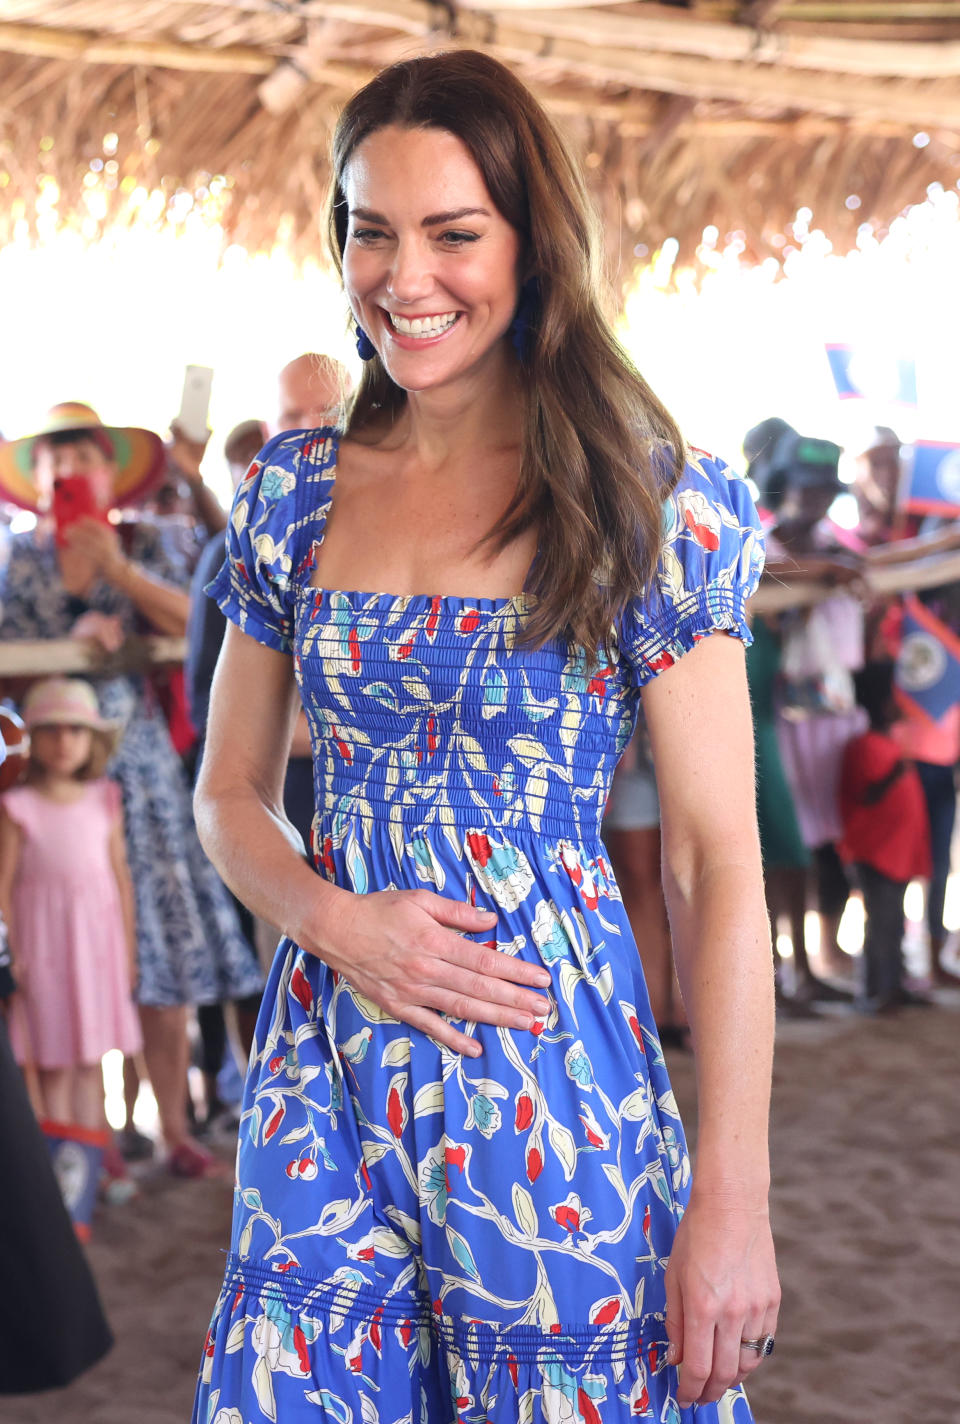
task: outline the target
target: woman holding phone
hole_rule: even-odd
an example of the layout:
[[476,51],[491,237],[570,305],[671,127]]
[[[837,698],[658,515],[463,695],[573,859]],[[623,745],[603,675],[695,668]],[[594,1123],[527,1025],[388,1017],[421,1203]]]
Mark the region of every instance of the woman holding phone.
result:
[[[634,1419],[743,1424],[752,1418],[741,1384],[772,1348],[779,1296],[768,1215],[767,1120],[773,1014],[771,963],[755,820],[744,606],[763,565],[756,515],[744,484],[720,461],[686,453],[680,432],[619,347],[603,314],[584,186],[544,111],[510,71],[484,54],[461,50],[391,66],[347,102],[334,136],[331,235],[366,372],[338,425],[279,436],[259,454],[237,494],[216,595],[231,622],[214,683],[197,814],[202,837],[221,873],[253,910],[284,929],[258,1025],[242,1112],[232,1255],[205,1349],[195,1424],[378,1420],[378,1424],[598,1424]],[[642,700],[660,787],[666,892],[699,1071],[699,1155],[693,1179],[630,928],[598,831],[612,775]],[[312,730],[318,807],[309,867],[282,815],[286,747],[302,700]]]
[[[0,446],[0,494],[38,512],[36,528],[12,536],[0,580],[0,639],[92,638],[112,652],[135,630],[183,635],[189,605],[153,527],[143,522],[117,527],[107,516],[111,509],[138,501],[163,470],[163,447],[157,436],[145,430],[104,426],[87,405],[68,403],[53,408],[43,432]],[[186,1115],[187,1036],[186,1006],[254,993],[262,983],[259,969],[243,936],[227,892],[197,842],[187,781],[170,739],[160,705],[142,674],[95,678],[103,714],[123,724],[123,738],[110,770],[121,786],[129,859],[136,899],[138,1001],[148,1070],[156,1098],[171,1171],[193,1177],[215,1168],[214,1160],[188,1134]]]

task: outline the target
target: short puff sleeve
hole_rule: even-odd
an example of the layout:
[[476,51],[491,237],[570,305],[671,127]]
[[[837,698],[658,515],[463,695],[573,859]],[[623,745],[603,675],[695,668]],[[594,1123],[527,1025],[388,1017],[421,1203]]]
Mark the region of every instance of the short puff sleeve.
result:
[[722,461],[693,450],[678,482],[663,503],[663,542],[656,573],[646,593],[632,601],[623,614],[618,629],[621,656],[629,663],[637,686],[642,686],[713,631],[726,631],[748,644],[753,640],[745,618],[745,601],[756,591],[764,561],[763,537],[755,505],[744,480]]
[[286,432],[269,441],[253,462],[236,493],[227,529],[224,564],[206,590],[227,618],[257,641],[282,653],[292,652],[296,595],[312,540],[311,527],[325,511],[320,487],[335,455],[335,431],[325,430]]

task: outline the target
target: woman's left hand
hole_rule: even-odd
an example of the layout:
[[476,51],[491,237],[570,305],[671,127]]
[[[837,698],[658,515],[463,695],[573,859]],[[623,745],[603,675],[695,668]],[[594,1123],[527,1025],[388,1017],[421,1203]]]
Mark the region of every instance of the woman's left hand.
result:
[[668,1363],[679,1365],[677,1403],[681,1409],[715,1402],[754,1371],[762,1358],[758,1351],[741,1348],[741,1340],[755,1340],[776,1332],[780,1293],[767,1205],[750,1205],[733,1197],[697,1197],[696,1191],[677,1231],[666,1274]]
[[105,524],[93,518],[81,518],[67,530],[68,550],[83,557],[99,577],[112,584],[120,583],[128,566],[128,562],[122,550],[118,534],[112,525]]

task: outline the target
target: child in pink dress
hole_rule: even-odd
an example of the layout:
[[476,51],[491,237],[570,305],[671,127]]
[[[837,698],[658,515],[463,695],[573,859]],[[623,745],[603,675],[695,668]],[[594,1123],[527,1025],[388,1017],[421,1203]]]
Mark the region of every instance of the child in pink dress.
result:
[[27,1069],[39,1117],[96,1131],[105,1127],[101,1058],[112,1048],[131,1055],[141,1048],[140,1028],[131,993],[135,974],[133,898],[124,847],[124,831],[119,786],[102,775],[117,740],[118,726],[101,717],[93,687],[79,679],[50,678],[32,686],[21,709],[31,736],[31,758],[26,783],[0,796],[0,910],[9,925],[16,991],[10,1025],[12,1046],[18,1062]]

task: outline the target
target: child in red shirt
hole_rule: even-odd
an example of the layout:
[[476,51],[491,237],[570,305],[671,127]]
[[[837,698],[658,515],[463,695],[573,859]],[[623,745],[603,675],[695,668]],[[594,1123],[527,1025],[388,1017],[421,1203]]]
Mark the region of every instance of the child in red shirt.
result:
[[865,916],[862,987],[857,1006],[866,1012],[887,1011],[919,999],[903,986],[904,893],[911,879],[929,877],[931,870],[928,818],[921,783],[912,763],[904,759],[889,730],[897,715],[893,694],[893,662],[879,661],[869,663],[854,676],[857,700],[869,715],[870,730],[848,742],[842,764],[840,798],[843,827],[842,857],[853,865],[863,896]]

